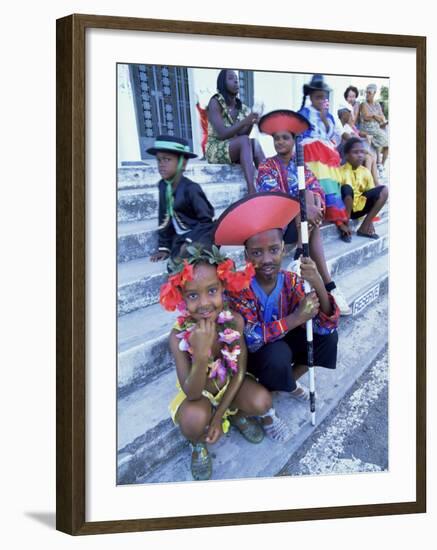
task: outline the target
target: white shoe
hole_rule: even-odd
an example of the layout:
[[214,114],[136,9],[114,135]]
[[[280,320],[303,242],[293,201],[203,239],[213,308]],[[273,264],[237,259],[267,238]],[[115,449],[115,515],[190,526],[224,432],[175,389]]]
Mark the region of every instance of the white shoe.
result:
[[340,312],[341,315],[345,316],[350,315],[352,314],[352,310],[348,304],[344,296],[338,287],[337,287],[330,291],[331,294],[334,298],[339,308]]
[[305,386],[304,386],[297,381],[296,382],[296,388],[290,394],[291,397],[301,402],[306,402],[310,400],[310,394],[309,389]]
[[275,410],[272,408],[260,418],[269,418],[273,421],[269,424],[263,424],[263,428],[266,436],[272,440],[278,442],[286,442],[291,438],[292,434],[287,424],[280,418],[276,414]]

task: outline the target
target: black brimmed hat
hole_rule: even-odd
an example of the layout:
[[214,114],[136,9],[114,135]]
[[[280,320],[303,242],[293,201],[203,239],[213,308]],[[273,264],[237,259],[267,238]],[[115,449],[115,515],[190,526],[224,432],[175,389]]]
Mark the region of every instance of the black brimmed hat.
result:
[[159,152],[170,152],[170,153],[182,155],[186,158],[195,158],[198,156],[190,151],[189,143],[185,139],[173,136],[165,135],[161,135],[157,136],[155,141],[154,146],[146,150],[146,152],[152,155],[156,155],[158,151]]
[[308,95],[314,91],[323,91],[329,93],[331,90],[324,80],[323,75],[319,74],[314,74],[309,84],[304,84],[303,89],[303,94]]

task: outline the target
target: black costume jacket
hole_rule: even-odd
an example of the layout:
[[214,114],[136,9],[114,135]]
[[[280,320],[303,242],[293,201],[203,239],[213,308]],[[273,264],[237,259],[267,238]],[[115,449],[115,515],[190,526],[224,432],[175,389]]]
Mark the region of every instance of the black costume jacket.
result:
[[182,235],[178,235],[175,230],[171,217],[167,214],[166,199],[166,184],[164,180],[160,180],[159,185],[158,243],[160,251],[167,251],[173,255],[178,252],[181,245],[185,242],[209,242],[213,226],[214,208],[208,200],[200,185],[184,176],[183,175],[174,191],[173,189],[174,202],[173,206],[174,216],[180,228],[188,231]]

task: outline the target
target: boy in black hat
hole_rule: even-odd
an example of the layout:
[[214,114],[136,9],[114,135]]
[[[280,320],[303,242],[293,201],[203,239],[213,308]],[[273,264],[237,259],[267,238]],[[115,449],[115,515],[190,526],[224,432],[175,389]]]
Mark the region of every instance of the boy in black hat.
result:
[[156,138],[154,146],[146,151],[155,156],[158,164],[158,171],[162,178],[159,182],[158,245],[158,251],[149,258],[154,262],[166,260],[169,256],[176,257],[186,243],[195,242],[207,245],[212,243],[211,235],[213,226],[214,209],[200,186],[183,175],[188,159],[197,157],[197,155],[191,152],[186,140],[172,136],[161,135]]

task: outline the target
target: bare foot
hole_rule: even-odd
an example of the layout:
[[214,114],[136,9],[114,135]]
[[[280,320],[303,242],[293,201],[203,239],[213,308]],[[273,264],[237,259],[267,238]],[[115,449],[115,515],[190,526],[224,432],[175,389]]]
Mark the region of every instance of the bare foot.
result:
[[352,232],[348,224],[344,223],[342,223],[337,226],[340,232],[345,235],[350,236],[352,235]]

